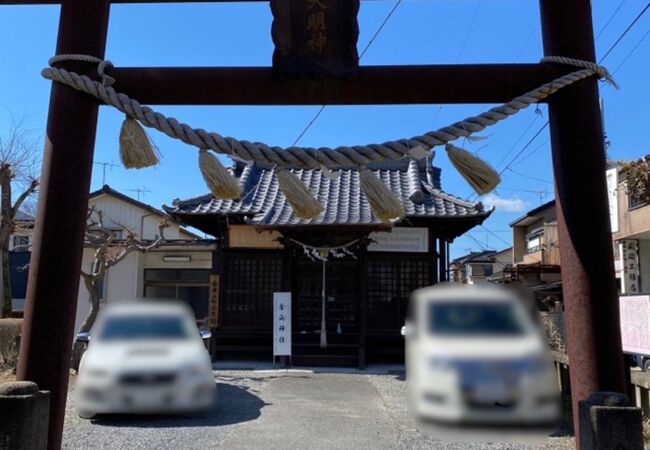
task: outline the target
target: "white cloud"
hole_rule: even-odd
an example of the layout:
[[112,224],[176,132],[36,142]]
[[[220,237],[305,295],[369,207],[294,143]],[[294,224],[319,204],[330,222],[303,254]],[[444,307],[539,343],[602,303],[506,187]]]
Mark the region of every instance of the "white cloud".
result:
[[486,207],[490,208],[495,205],[497,211],[504,212],[521,212],[525,211],[528,207],[528,203],[523,200],[519,198],[509,198],[501,197],[495,194],[491,193],[483,197],[483,203]]

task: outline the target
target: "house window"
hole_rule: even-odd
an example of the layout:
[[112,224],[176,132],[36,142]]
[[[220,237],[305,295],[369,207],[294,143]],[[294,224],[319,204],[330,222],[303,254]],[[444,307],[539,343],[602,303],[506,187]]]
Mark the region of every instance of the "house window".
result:
[[527,253],[533,253],[539,251],[541,248],[542,236],[544,231],[543,227],[539,227],[530,231],[526,236]]
[[112,234],[114,240],[122,240],[123,238],[123,230],[119,229],[115,230],[111,230],[111,234]]
[[177,299],[185,301],[192,309],[197,320],[205,319],[208,315],[209,278],[210,274],[210,270],[206,269],[146,269],[144,273],[144,297],[159,299]]
[[530,238],[528,239],[527,244],[527,252],[530,253],[536,252],[540,250],[541,246],[541,240],[540,236],[535,236],[537,237]]
[[22,236],[17,235],[13,236],[13,247],[14,251],[27,251],[29,246],[29,236]]
[[483,275],[486,277],[492,276],[493,274],[493,266],[490,264],[487,264],[483,265]]
[[634,195],[630,194],[629,196],[628,194],[629,209],[631,209],[639,207],[644,205],[648,203],[647,202],[646,199],[641,196]]

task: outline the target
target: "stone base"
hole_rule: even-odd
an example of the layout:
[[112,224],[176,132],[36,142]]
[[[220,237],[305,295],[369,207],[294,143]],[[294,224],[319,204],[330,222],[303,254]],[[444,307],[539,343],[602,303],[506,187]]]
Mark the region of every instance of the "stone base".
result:
[[579,401],[580,439],[580,450],[644,450],[643,440],[642,419],[641,409],[633,406],[628,398],[623,394],[611,392],[598,392],[591,395],[588,400]]
[[48,423],[50,400],[49,391],[40,391],[34,382],[19,381],[0,384],[0,450],[38,450],[47,449]]

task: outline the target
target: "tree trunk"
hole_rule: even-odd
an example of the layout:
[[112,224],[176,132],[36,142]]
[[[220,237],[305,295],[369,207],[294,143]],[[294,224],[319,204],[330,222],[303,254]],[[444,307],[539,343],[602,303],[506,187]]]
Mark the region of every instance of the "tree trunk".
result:
[[[100,298],[97,286],[97,277],[82,273],[82,278],[89,294],[89,297],[91,308],[89,312],[86,316],[78,332],[89,332],[94,324],[100,308]],[[87,345],[85,342],[80,342],[75,339],[72,350],[71,361],[71,368],[76,371],[78,371],[80,362]]]
[[97,286],[97,279],[94,277],[86,275],[82,275],[83,280],[89,294],[89,299],[91,304],[91,308],[89,312],[86,316],[78,332],[89,332],[94,324],[100,308],[100,295]]
[[2,224],[2,233],[0,233],[0,246],[2,271],[2,317],[11,317],[12,313],[12,304],[11,285],[9,265],[9,247],[10,231],[13,219],[11,201],[12,194],[11,187],[11,176],[3,176],[0,185],[1,194],[0,203],[0,220]]

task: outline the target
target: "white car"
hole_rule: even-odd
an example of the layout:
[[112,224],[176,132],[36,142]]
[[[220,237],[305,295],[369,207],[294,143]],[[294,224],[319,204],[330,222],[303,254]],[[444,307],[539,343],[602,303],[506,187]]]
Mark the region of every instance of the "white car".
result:
[[560,398],[556,375],[541,329],[520,298],[511,291],[491,285],[462,285],[450,283],[417,290],[412,295],[407,320],[402,332],[406,339],[407,388],[410,406],[418,417],[445,422],[458,422],[480,424],[500,423],[515,424],[551,424],[560,419]]
[[106,305],[102,309],[88,341],[88,347],[80,363],[75,391],[75,409],[80,417],[90,418],[99,413],[189,413],[207,410],[213,405],[216,395],[216,386],[209,355],[205,347],[191,311],[186,305],[170,302],[157,302],[146,300]]

